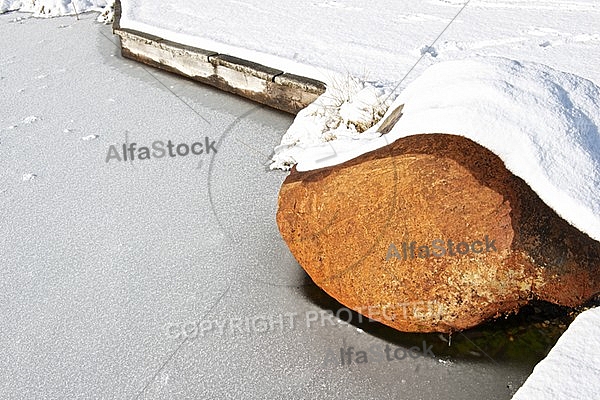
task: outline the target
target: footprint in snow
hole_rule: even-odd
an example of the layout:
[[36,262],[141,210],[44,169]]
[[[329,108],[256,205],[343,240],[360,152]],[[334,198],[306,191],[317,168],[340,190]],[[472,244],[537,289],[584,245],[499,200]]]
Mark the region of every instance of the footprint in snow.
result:
[[564,34],[557,30],[552,28],[542,27],[533,26],[527,31],[525,32],[529,34],[529,35],[538,36],[564,36],[562,35]]
[[37,179],[37,175],[36,174],[28,173],[27,174],[23,174],[22,179],[24,181],[31,181]]
[[438,53],[435,47],[426,45],[420,49],[420,54],[423,55],[429,53],[431,57],[435,57],[434,58],[438,56]]
[[87,141],[96,139],[100,136],[98,135],[87,135],[89,136],[81,137],[82,140]]
[[33,115],[31,116],[29,116],[23,119],[22,122],[24,124],[30,124],[34,122],[40,120],[38,119],[40,118]]

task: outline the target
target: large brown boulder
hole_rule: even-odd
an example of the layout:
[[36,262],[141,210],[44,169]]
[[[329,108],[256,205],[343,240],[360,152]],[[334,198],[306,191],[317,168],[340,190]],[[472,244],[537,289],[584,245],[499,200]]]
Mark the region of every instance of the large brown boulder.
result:
[[508,171],[501,160],[487,149],[464,137],[444,134],[426,134],[402,138],[389,145],[339,165],[306,172],[291,171],[280,190],[277,221],[281,234],[295,257],[317,285],[346,306],[401,331],[422,332],[450,332],[472,327],[488,319],[512,312],[534,298],[566,306],[579,306],[600,291],[600,244],[567,223],[541,201],[525,182]]

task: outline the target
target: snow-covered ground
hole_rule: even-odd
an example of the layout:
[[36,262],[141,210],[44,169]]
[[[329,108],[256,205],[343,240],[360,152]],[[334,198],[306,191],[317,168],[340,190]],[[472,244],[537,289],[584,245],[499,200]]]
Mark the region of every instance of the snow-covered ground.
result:
[[472,0],[432,48],[427,48],[452,20],[465,2],[456,0],[387,0],[374,3],[363,0],[307,0],[285,3],[275,0],[226,0],[217,2],[202,0],[174,0],[166,2],[154,0],[124,0],[121,26],[136,29],[182,43],[237,56],[287,71],[297,73],[327,82],[344,74],[385,85],[395,85],[424,53],[425,58],[407,79],[406,83],[415,78],[428,66],[443,60],[455,59],[474,54],[490,54],[545,63],[555,68],[580,75],[598,82],[600,77],[596,61],[599,55],[600,33],[597,21],[600,14],[600,3],[594,0]]
[[66,15],[78,15],[82,13],[93,11],[100,11],[98,18],[99,22],[112,22],[113,14],[112,6],[113,7],[115,0],[0,0],[0,14],[12,11],[18,11],[30,13],[36,17],[54,17]]

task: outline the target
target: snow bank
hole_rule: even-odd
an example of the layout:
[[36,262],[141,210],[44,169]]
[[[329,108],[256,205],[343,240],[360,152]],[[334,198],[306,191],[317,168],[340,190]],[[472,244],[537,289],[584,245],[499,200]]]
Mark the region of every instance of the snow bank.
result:
[[395,96],[391,96],[391,88],[379,88],[355,78],[348,76],[343,79],[334,81],[318,99],[298,113],[294,122],[283,137],[280,145],[276,147],[271,169],[288,169],[296,163],[292,155],[302,151],[303,146],[310,145],[319,145],[327,141],[342,139],[376,138],[381,134],[368,130],[381,119],[392,103]]
[[[204,0],[122,0],[121,27],[138,30],[180,43],[230,55],[329,83],[331,74],[346,74],[388,85],[401,81],[421,55],[426,54],[404,83],[408,84],[431,64],[478,54],[495,55],[541,62],[600,82],[600,74],[596,60],[600,58],[598,23],[600,4],[597,0],[502,0],[472,0],[460,16],[445,30],[465,1],[432,0],[428,1],[402,0],[381,0],[375,3],[364,0],[326,0],[283,2],[279,0],[208,1]],[[431,43],[444,30],[444,35],[430,48]]]
[[512,400],[593,399],[598,398],[600,390],[600,306],[584,312],[578,316],[561,337],[545,359],[538,364],[530,376],[514,396]]
[[525,180],[541,199],[567,221],[596,240],[600,240],[600,88],[590,81],[568,73],[557,71],[546,65],[528,62],[519,62],[505,58],[480,56],[462,60],[442,62],[430,67],[398,96],[390,110],[404,104],[403,115],[389,134],[381,136],[375,133],[377,125],[360,136],[331,138],[325,126],[315,138],[314,133],[319,121],[313,112],[300,114],[275,151],[273,167],[286,167],[297,162],[297,170],[309,170],[337,164],[384,146],[399,138],[421,133],[446,133],[463,135],[489,149],[499,156],[511,172]]
[[64,15],[73,15],[90,11],[103,11],[103,8],[107,7],[109,3],[114,4],[114,0],[25,0],[0,0],[0,13],[4,13],[10,11],[16,11],[29,12],[38,17],[52,17]]

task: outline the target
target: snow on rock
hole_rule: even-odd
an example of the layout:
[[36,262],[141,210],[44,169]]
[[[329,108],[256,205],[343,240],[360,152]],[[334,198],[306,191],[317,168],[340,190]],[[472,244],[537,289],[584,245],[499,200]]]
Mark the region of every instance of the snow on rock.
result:
[[537,365],[530,376],[514,396],[512,400],[593,399],[597,398],[600,391],[600,332],[600,306],[581,313],[571,324],[544,360]]
[[340,137],[327,143],[320,143],[315,138],[315,131],[321,136],[326,136],[330,131],[319,134],[322,124],[316,109],[310,110],[314,118],[307,118],[306,113],[299,116],[281,142],[286,145],[276,147],[273,166],[280,167],[296,162],[298,171],[309,170],[337,164],[384,146],[399,138],[421,133],[445,133],[462,135],[489,149],[500,157],[511,172],[525,180],[541,199],[572,225],[596,240],[600,238],[600,88],[590,81],[578,76],[556,70],[543,64],[516,61],[504,58],[479,56],[461,60],[442,62],[430,67],[401,93],[390,108],[390,111],[403,104],[402,116],[388,135],[376,135],[377,125],[359,137]]

